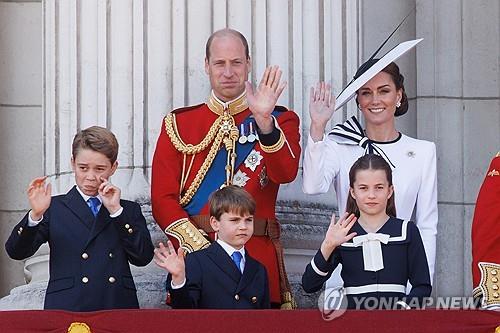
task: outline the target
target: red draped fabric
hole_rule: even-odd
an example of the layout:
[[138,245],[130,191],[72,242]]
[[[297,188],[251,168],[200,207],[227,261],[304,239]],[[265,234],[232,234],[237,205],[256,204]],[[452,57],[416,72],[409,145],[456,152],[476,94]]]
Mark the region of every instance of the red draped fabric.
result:
[[331,321],[324,321],[319,310],[297,310],[293,311],[275,310],[245,311],[205,310],[123,310],[76,313],[61,311],[0,311],[0,333],[36,332],[66,333],[72,322],[85,323],[93,333],[136,332],[255,332],[263,333],[268,332],[397,332],[483,332],[493,333],[500,323],[500,312],[477,310],[452,310],[348,311],[341,316]]

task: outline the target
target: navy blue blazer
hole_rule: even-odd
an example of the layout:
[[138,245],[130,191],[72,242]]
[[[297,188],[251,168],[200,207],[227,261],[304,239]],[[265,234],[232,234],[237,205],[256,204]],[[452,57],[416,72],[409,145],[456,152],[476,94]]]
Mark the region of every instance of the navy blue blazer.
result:
[[171,289],[171,275],[167,279],[167,287],[170,293],[172,306],[174,308],[226,309],[261,309],[270,307],[269,290],[267,273],[263,265],[258,262],[249,255],[247,250],[245,256],[245,267],[242,275],[228,254],[218,243],[214,242],[208,248],[191,253],[186,256],[186,284],[180,289]]
[[5,245],[7,252],[11,258],[21,260],[33,255],[43,243],[48,242],[50,249],[49,271],[50,277],[45,297],[44,308],[74,311],[91,311],[122,308],[138,308],[136,289],[130,269],[129,263],[139,266],[146,266],[152,259],[154,249],[145,219],[138,204],[127,200],[120,200],[124,211],[117,217],[112,219],[103,204],[96,218],[75,186],[67,194],[52,197],[50,207],[45,213],[41,222],[35,227],[28,227],[28,214],[16,225]]
[[[362,246],[353,246],[353,240],[347,242],[336,248],[328,260],[324,258],[320,249],[307,267],[302,277],[302,286],[306,292],[314,292],[321,289],[325,281],[329,279],[332,273],[339,263],[343,265],[341,275],[344,281],[344,288],[348,302],[348,308],[355,308],[357,303],[353,298],[372,297],[380,298],[385,297],[404,300],[413,304],[420,304],[424,297],[430,296],[432,290],[429,271],[423,243],[417,226],[412,222],[391,217],[377,232],[390,235],[388,243],[381,246],[384,268],[376,272],[364,270],[364,266]],[[356,232],[358,236],[367,235],[366,231],[356,222],[348,233]],[[412,284],[412,288],[407,296],[405,291],[408,281]]]

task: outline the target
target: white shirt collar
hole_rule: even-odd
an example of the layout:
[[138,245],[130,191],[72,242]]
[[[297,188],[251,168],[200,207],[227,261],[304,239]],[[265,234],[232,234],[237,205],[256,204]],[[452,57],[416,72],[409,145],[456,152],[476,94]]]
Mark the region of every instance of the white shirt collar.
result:
[[[89,201],[87,200],[92,196],[89,196],[83,193],[80,188],[76,184],[76,188],[80,195],[81,195],[85,202]],[[98,198],[102,205],[102,200],[100,196],[98,195],[96,196],[94,196]]]
[[224,249],[226,253],[230,256],[235,252],[240,252],[242,255],[242,260],[245,260],[245,249],[243,246],[242,248],[238,250],[233,247],[224,241],[219,238],[216,241],[218,242],[220,246]]

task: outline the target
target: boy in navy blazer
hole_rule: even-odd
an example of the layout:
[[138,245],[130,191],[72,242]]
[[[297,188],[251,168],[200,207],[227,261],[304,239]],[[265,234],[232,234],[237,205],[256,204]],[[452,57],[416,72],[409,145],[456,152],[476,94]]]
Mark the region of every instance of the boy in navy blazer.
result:
[[211,194],[209,199],[210,213],[210,225],[217,234],[217,239],[208,248],[191,253],[184,259],[184,250],[180,247],[177,252],[169,240],[166,247],[161,243],[155,251],[155,263],[170,273],[167,279],[167,285],[171,298],[172,308],[231,309],[261,309],[270,307],[268,277],[264,266],[251,257],[244,246],[253,234],[253,215],[255,211],[255,200],[243,189],[236,186],[227,186]]
[[51,197],[51,185],[45,183],[47,176],[36,178],[30,184],[27,191],[31,209],[15,228],[6,243],[6,250],[11,258],[21,260],[33,255],[43,243],[48,242],[50,249],[49,271],[50,277],[45,297],[44,308],[77,311],[91,311],[122,308],[139,308],[136,291],[129,265],[146,266],[152,259],[154,249],[145,219],[137,203],[120,199],[121,193],[120,189],[109,182],[109,177],[113,175],[117,168],[118,143],[114,134],[105,128],[94,126],[77,133],[73,140],[71,165],[75,175],[76,185],[67,194]]

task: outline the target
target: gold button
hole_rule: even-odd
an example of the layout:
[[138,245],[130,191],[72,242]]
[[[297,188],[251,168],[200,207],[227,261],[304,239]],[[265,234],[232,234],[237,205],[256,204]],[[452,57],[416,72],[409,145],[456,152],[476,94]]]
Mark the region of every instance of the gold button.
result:
[[108,258],[113,258],[114,256],[114,255],[111,251],[108,256],[110,257]]
[[494,290],[498,290],[499,289],[498,285],[494,284],[492,286],[493,291]]
[[129,224],[125,224],[125,228],[128,229],[130,228],[130,225]]
[[234,297],[236,301],[239,301],[240,297],[237,293]]
[[253,296],[251,299],[252,304],[253,303],[256,303],[257,301],[257,297]]
[[86,284],[86,282],[87,284],[89,280],[88,277],[83,277],[82,280],[82,282]]
[[86,253],[84,253],[80,256],[84,259],[88,259],[89,255]]
[[493,269],[491,272],[491,274],[495,276],[496,274],[497,276],[497,270]]
[[499,298],[500,296],[498,292],[494,292],[493,295],[494,298]]
[[131,234],[133,233],[133,229],[131,227],[129,230],[128,228],[128,233]]
[[110,277],[109,277],[108,281],[111,283],[113,283],[117,280],[112,276]]
[[498,282],[498,278],[497,277],[493,277],[492,280],[493,283],[497,283]]

